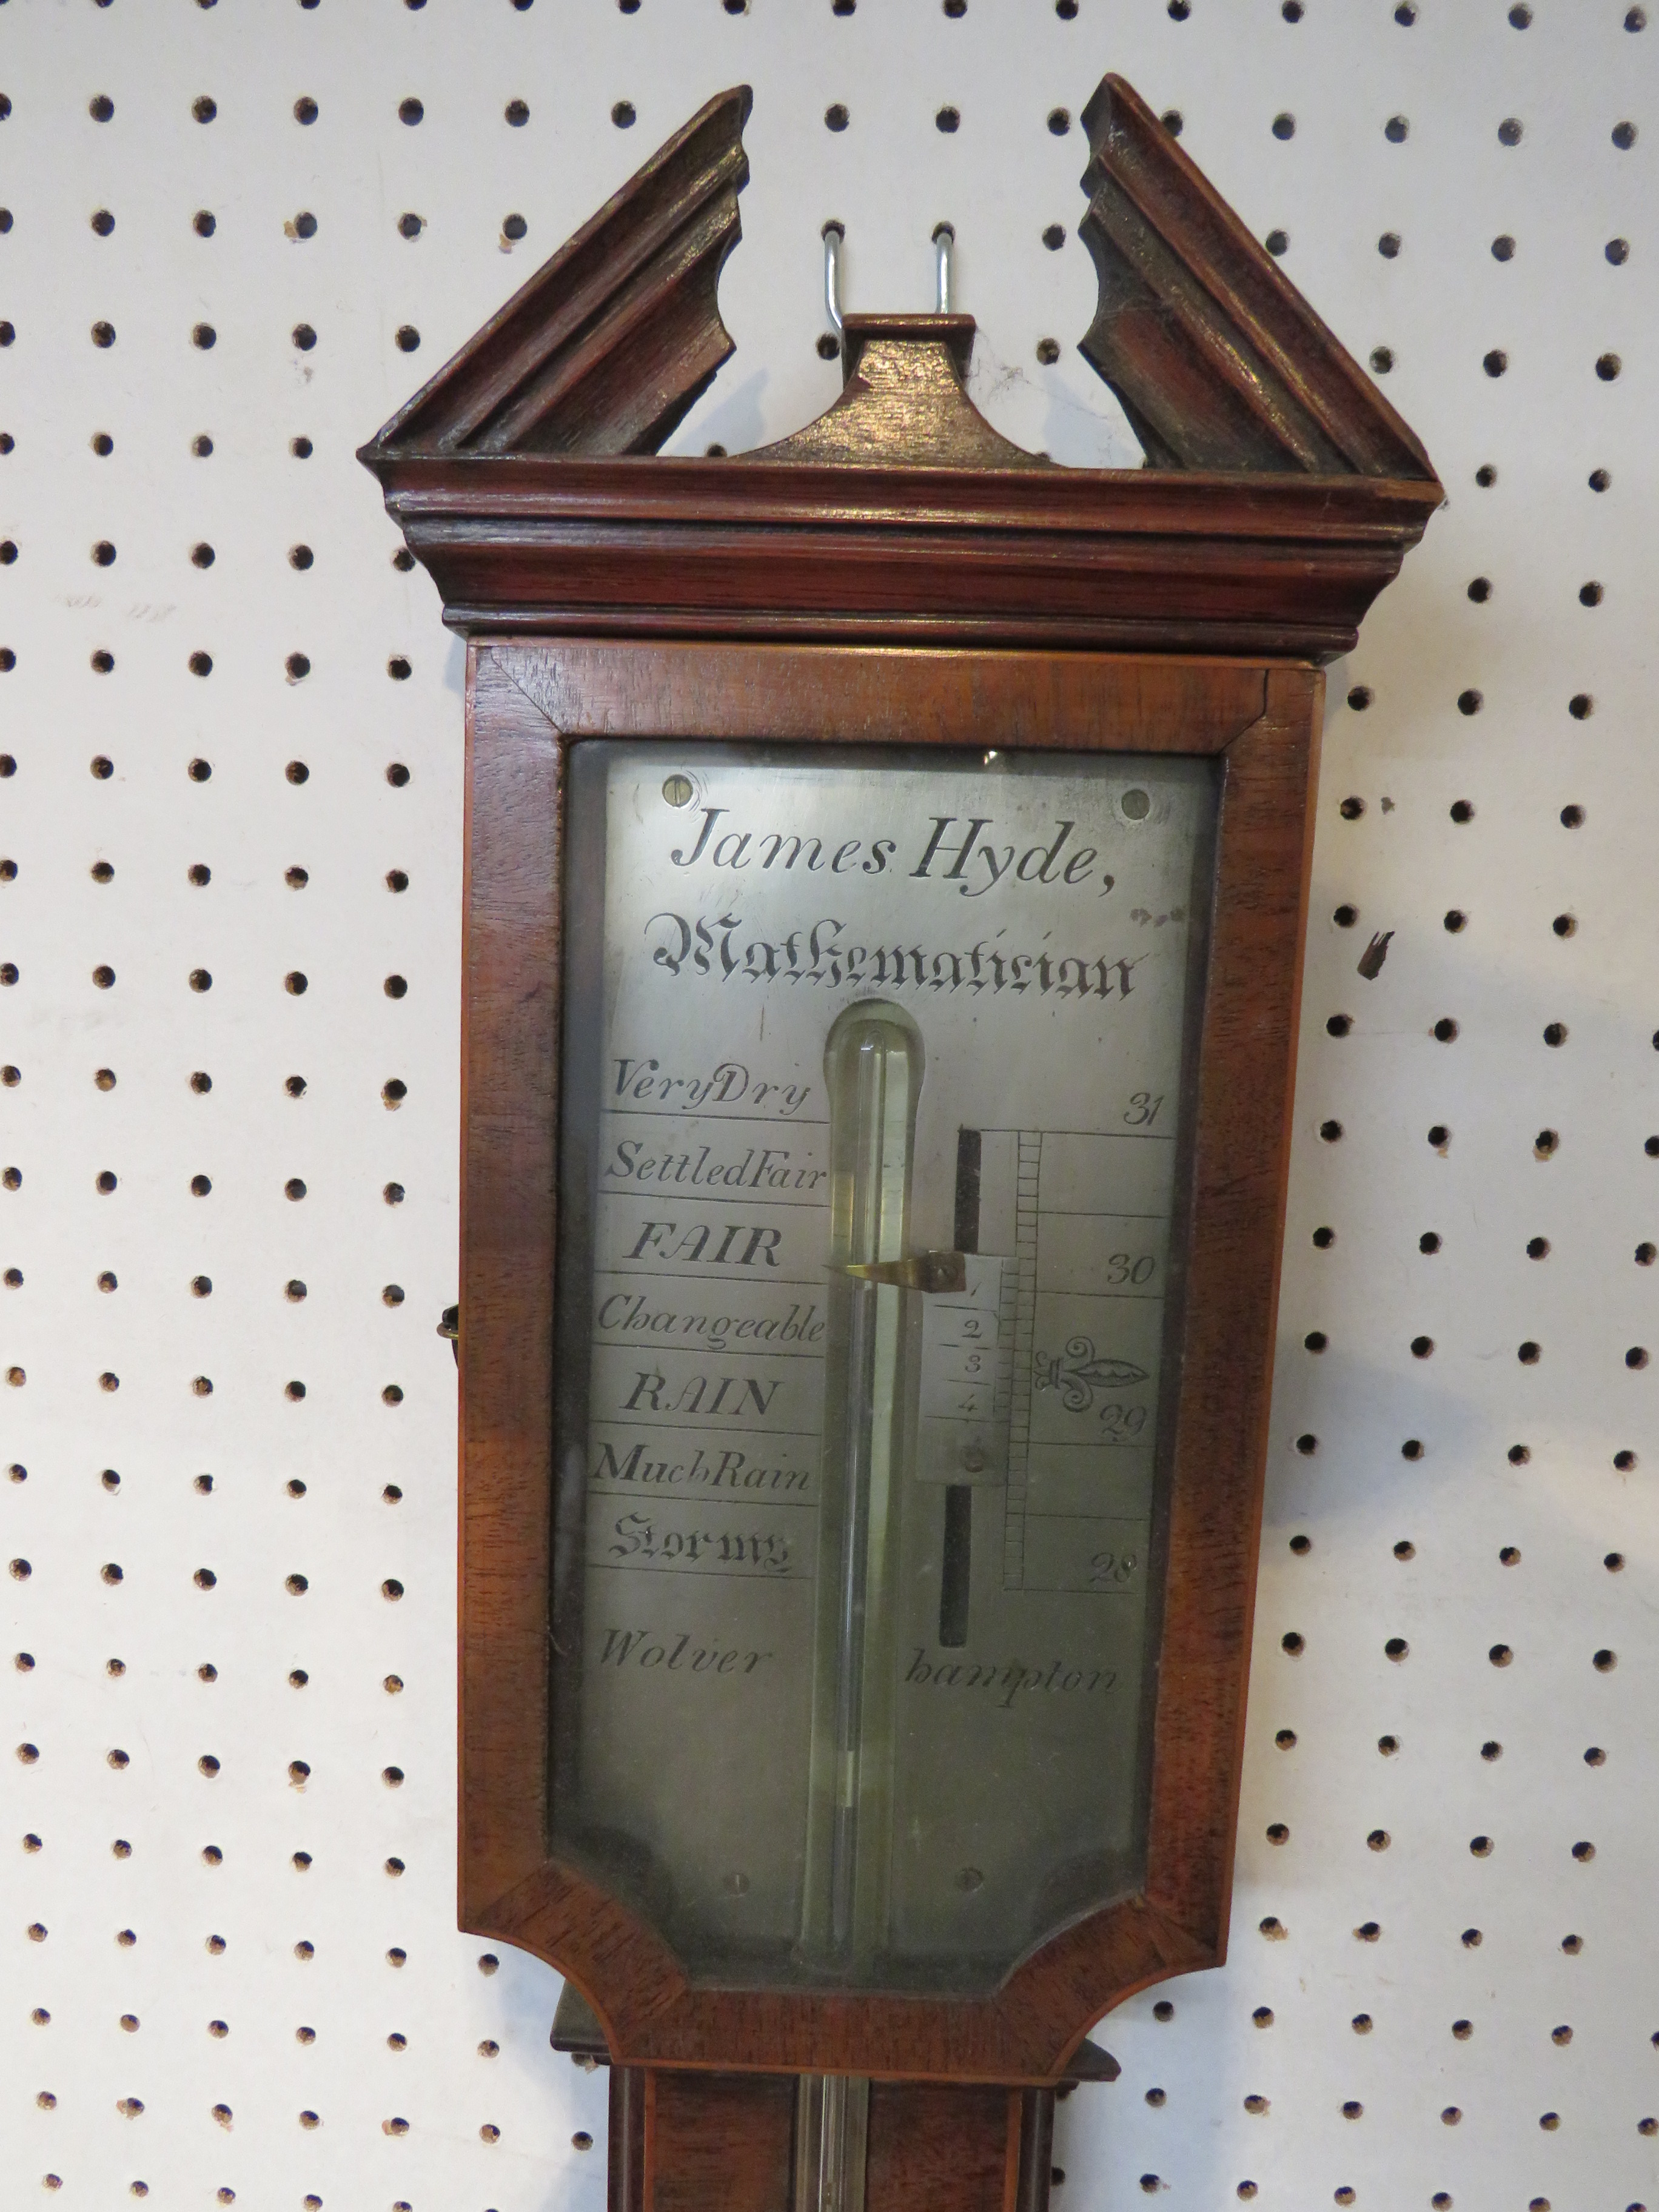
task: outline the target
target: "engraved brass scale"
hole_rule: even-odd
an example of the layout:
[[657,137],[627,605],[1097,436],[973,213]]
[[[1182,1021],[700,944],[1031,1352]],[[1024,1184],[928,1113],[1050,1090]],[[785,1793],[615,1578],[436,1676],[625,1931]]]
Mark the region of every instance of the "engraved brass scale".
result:
[[1083,350],[1115,389],[1148,455],[1143,471],[1066,471],[1003,441],[965,396],[973,323],[949,312],[946,245],[937,315],[841,318],[843,394],[819,421],[754,455],[663,463],[655,449],[730,352],[714,289],[737,232],[746,91],[712,100],[363,451],[471,649],[462,1287],[462,1920],[567,1972],[556,2043],[612,2069],[610,2197],[618,2212],[1041,2211],[1054,2094],[1116,2070],[1085,2031],[1130,1990],[1224,1956],[1322,678],[1441,496],[1421,447],[1127,86],[1108,78],[1088,106],[1087,239],[1102,297]]

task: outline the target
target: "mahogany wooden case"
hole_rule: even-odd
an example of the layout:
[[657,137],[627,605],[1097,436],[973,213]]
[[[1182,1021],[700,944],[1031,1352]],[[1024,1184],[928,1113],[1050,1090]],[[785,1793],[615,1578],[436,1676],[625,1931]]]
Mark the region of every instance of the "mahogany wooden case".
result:
[[[851,2075],[1037,2089],[1062,2079],[1088,2026],[1134,1989],[1224,1957],[1271,1370],[1322,678],[1443,496],[1417,441],[1130,88],[1109,77],[1088,103],[1085,237],[1100,275],[1100,307],[1081,349],[1118,395],[1148,454],[1143,471],[1069,471],[1009,445],[975,410],[963,386],[974,325],[963,315],[846,318],[842,398],[819,421],[754,456],[668,461],[656,449],[732,349],[717,312],[718,270],[738,237],[746,88],[710,100],[362,452],[468,647],[461,1273],[461,1924],[556,1964],[592,2004],[617,2068]],[[556,1517],[553,1461],[562,915],[584,873],[563,833],[570,750],[596,738],[1184,754],[1218,764],[1219,807],[1196,1049],[1190,1052],[1163,1510],[1145,1886],[1044,1942],[988,1996],[862,1995],[696,1986],[660,1936],[550,1848],[550,1708],[554,1677],[580,1659],[554,1644],[554,1590],[578,1561]]]
[[[709,644],[632,645],[528,639],[476,644],[471,653],[464,1020],[462,1285],[462,1923],[471,1930],[520,1944],[568,1972],[595,2007],[617,2063],[890,2075],[1015,2084],[1054,2081],[1091,2021],[1138,1986],[1221,1960],[1224,1947],[1271,1362],[1321,678],[1316,670],[1191,659]],[[598,737],[1015,747],[1218,756],[1222,769],[1213,899],[1191,1105],[1183,1305],[1171,1352],[1179,1377],[1171,1453],[1146,1887],[1048,1942],[985,2000],[696,1988],[665,1944],[611,1896],[549,1853],[550,1672],[579,1662],[549,1644],[553,1587],[572,1564],[552,1514],[561,911],[582,866],[561,836],[566,765],[572,745]]]

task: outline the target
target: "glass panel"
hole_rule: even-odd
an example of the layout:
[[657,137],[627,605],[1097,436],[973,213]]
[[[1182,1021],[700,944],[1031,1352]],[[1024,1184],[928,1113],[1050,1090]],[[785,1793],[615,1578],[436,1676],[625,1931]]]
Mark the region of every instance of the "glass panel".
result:
[[1216,794],[1207,763],[1138,757],[886,752],[592,742],[573,748],[561,1202],[554,1816],[557,1845],[656,1926],[700,1979],[828,1987],[983,1990],[1045,1936],[1140,1881],[1158,1586],[1160,1393],[1179,1209],[1182,1075],[1195,1023]]

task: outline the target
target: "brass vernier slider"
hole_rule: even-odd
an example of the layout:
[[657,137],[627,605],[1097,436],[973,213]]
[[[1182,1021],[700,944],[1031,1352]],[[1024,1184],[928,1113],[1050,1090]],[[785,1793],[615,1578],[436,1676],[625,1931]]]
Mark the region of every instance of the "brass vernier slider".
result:
[[842,1272],[861,1280],[930,1293],[963,1292],[966,1286],[966,1255],[957,1251],[932,1251],[886,1261],[844,1264]]

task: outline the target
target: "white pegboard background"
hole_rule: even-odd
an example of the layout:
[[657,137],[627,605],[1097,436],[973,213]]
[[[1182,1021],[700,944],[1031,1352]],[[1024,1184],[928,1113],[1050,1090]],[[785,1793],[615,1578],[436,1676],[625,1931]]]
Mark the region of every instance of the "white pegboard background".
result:
[[[960,301],[981,325],[976,390],[1007,433],[1074,462],[1129,458],[1120,416],[1073,349],[1092,311],[1073,115],[1108,67],[1183,118],[1183,142],[1361,359],[1426,441],[1449,499],[1333,683],[1319,816],[1277,1393],[1230,1966],[1132,2001],[1102,2030],[1125,2073],[1061,2108],[1061,2212],[1131,2201],[1595,2212],[1659,2202],[1656,1782],[1659,1281],[1634,1255],[1659,1230],[1656,811],[1647,698],[1654,630],[1653,29],[1621,0],[1080,0],[1067,21],[1048,1],[829,0],[12,0],[0,6],[0,433],[1,647],[2,959],[20,971],[0,1002],[1,1268],[3,1443],[7,1632],[34,1665],[0,1675],[0,2163],[9,2205],[46,2185],[65,2205],[544,2212],[601,2202],[604,2086],[546,2048],[556,1977],[453,1930],[453,1367],[433,1327],[455,1286],[461,661],[352,450],[681,120],[727,83],[754,85],[744,238],[721,288],[738,352],[674,443],[743,449],[818,412],[836,378],[818,356],[820,225],[844,220],[850,306],[928,306],[933,225],[956,223]],[[1382,930],[1395,933],[1375,981],[1355,962]]]

